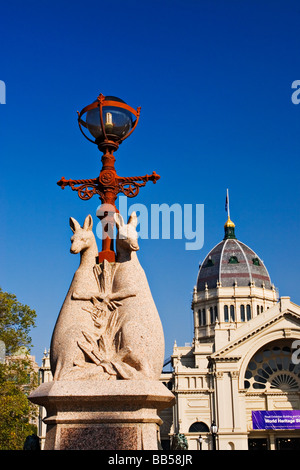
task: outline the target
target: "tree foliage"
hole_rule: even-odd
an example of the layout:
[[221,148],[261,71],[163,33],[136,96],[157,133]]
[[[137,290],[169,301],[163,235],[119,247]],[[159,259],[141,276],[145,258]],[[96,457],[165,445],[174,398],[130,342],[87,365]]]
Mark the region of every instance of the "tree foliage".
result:
[[26,437],[31,434],[36,432],[36,426],[32,423],[37,414],[37,409],[29,401],[27,397],[30,392],[37,384],[37,375],[33,370],[29,360],[19,358],[12,362],[7,364],[0,364],[0,450],[22,450]]
[[6,354],[11,355],[15,353],[20,347],[30,348],[32,346],[31,342],[31,338],[29,335],[30,329],[35,326],[36,312],[26,305],[21,304],[17,299],[15,295],[5,292],[4,293],[0,287],[0,339],[5,343],[6,349]]
[[0,340],[4,342],[7,354],[5,363],[0,363],[0,450],[15,450],[22,449],[26,438],[30,434],[36,431],[36,427],[32,423],[37,411],[36,407],[30,403],[27,397],[33,388],[37,387],[37,373],[34,371],[32,362],[28,353],[31,346],[30,329],[35,326],[35,321],[36,313],[26,305],[22,305],[17,299],[15,295],[4,292],[0,289]]

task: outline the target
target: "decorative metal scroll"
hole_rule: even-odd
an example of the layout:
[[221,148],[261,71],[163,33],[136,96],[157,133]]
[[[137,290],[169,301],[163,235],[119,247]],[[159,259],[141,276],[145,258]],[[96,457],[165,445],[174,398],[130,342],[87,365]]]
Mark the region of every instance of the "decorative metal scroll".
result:
[[122,177],[116,176],[113,178],[108,178],[111,176],[111,172],[106,172],[102,175],[100,174],[101,178],[100,177],[92,179],[80,180],[66,180],[63,176],[57,184],[63,189],[68,185],[73,191],[77,191],[80,199],[84,200],[88,200],[96,194],[98,194],[101,200],[104,201],[104,195],[106,188],[114,192],[116,197],[119,192],[130,198],[135,197],[139,192],[140,187],[144,187],[149,180],[155,183],[161,177],[154,172],[150,175],[130,177]]

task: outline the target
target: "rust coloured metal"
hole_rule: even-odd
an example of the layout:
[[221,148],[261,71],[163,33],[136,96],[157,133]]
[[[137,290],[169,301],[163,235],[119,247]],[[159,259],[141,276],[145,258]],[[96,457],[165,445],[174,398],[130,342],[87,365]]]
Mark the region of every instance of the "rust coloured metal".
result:
[[[77,191],[80,199],[84,200],[88,200],[97,194],[103,204],[112,203],[110,204],[115,205],[115,201],[119,193],[122,193],[130,198],[137,196],[139,192],[140,187],[144,187],[148,181],[152,181],[155,184],[161,177],[154,172],[150,175],[132,177],[120,177],[112,172],[105,170],[100,172],[99,178],[80,180],[73,180],[71,179],[67,180],[63,177],[56,183],[63,189],[68,185],[73,191]],[[114,195],[109,197],[107,193],[111,193]]]
[[[78,115],[78,121],[80,129],[84,136],[90,141],[98,145],[99,150],[103,152],[102,159],[102,168],[97,178],[75,180],[62,178],[56,183],[63,189],[68,185],[73,191],[77,191],[79,198],[83,200],[88,200],[97,194],[102,202],[101,208],[104,216],[99,219],[105,218],[105,224],[102,223],[103,232],[108,232],[113,227],[114,223],[113,213],[118,211],[115,204],[117,198],[119,193],[123,193],[127,197],[132,198],[138,195],[140,188],[145,186],[148,181],[152,181],[155,184],[161,177],[153,171],[151,175],[124,177],[117,175],[115,167],[115,158],[113,152],[117,150],[120,143],[132,133],[138,123],[141,107],[135,110],[123,102],[107,100],[101,93],[95,102],[85,107]],[[102,109],[104,105],[109,106],[119,107],[131,112],[136,118],[132,128],[128,133],[117,141],[109,140],[105,132],[105,127],[103,124]],[[101,141],[93,140],[86,136],[82,129],[82,125],[86,127],[82,117],[86,112],[99,106],[100,120],[104,136]],[[98,262],[102,262],[105,259],[111,262],[115,262],[115,253],[113,249],[113,240],[107,234],[102,239],[102,250],[99,254]]]

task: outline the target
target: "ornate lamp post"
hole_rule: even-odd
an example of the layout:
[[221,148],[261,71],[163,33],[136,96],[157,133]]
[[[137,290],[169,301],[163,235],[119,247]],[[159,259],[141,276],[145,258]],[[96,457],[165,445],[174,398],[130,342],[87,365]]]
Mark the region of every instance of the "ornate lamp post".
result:
[[212,444],[213,450],[217,450],[216,443],[216,439],[218,431],[218,428],[214,420],[211,425],[212,442]]
[[[145,186],[148,181],[155,183],[161,177],[154,172],[150,175],[126,177],[118,176],[114,165],[115,161],[114,153],[122,142],[132,133],[138,124],[141,108],[134,109],[126,104],[123,100],[112,96],[104,97],[101,93],[96,101],[85,107],[78,114],[78,121],[81,132],[91,142],[97,145],[99,149],[103,154],[101,159],[102,163],[102,168],[98,177],[92,179],[78,180],[66,180],[63,176],[57,184],[63,189],[69,185],[73,191],[78,191],[78,196],[83,200],[88,200],[97,193],[102,203],[99,217],[103,225],[102,248],[97,261],[101,262],[105,259],[110,262],[115,262],[112,236],[114,223],[113,215],[117,210],[115,204],[118,194],[122,193],[131,198],[136,196],[139,192],[140,187]],[[88,130],[90,137],[84,132],[83,128]]]

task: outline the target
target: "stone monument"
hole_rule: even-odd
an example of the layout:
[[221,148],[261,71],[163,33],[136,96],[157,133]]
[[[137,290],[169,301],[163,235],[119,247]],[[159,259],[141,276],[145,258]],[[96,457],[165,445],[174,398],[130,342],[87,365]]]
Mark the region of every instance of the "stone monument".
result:
[[45,450],[157,450],[159,445],[159,428],[161,421],[157,412],[174,404],[174,395],[159,381],[164,359],[164,337],[161,322],[144,271],[137,258],[138,238],[136,230],[137,220],[136,214],[132,213],[126,225],[120,213],[115,213],[114,217],[118,232],[116,244],[117,257],[115,262],[104,261],[97,264],[98,247],[92,230],[93,221],[90,215],[86,218],[82,227],[75,219],[70,218],[70,226],[73,233],[71,240],[71,253],[80,253],[80,264],[74,276],[58,317],[52,337],[50,354],[53,382],[41,384],[29,397],[32,402],[45,407],[47,412],[45,420],[47,427]]

